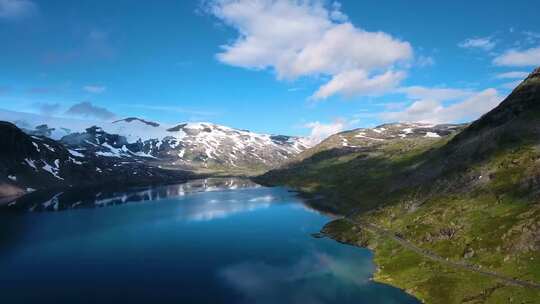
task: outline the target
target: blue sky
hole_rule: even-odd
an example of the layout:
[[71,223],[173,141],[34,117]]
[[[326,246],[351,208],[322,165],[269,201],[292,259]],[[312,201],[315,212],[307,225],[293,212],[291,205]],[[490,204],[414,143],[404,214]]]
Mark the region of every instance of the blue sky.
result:
[[167,123],[187,121],[208,121],[257,132],[322,136],[342,129],[371,126],[390,121],[458,122],[474,119],[497,104],[525,74],[540,64],[540,1],[367,1],[209,0],[117,1],[0,0],[0,108],[49,115],[109,120],[129,116],[137,116]]

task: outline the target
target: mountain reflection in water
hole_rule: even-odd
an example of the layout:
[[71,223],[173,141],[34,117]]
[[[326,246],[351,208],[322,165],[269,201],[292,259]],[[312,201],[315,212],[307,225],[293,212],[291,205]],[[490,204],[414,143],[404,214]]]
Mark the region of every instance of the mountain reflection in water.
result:
[[[256,188],[261,187],[247,179],[237,178],[211,178],[205,179],[195,180],[180,184],[166,185],[125,189],[116,189],[111,187],[87,188],[72,188],[56,192],[46,191],[39,191],[20,198],[10,203],[7,207],[9,209],[25,211],[58,211],[67,209],[100,207],[130,203],[139,202],[144,202],[171,199],[202,192],[220,191]],[[259,207],[260,204],[253,203],[267,203],[273,200],[271,197],[259,197],[250,199],[248,202],[237,202],[231,201],[226,208],[238,209],[253,208]],[[218,207],[214,212],[217,216],[220,212]],[[202,214],[199,218],[203,218],[206,216]]]

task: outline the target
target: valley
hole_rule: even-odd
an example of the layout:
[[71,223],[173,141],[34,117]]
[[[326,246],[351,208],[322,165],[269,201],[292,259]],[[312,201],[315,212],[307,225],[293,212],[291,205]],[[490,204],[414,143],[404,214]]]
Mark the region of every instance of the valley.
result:
[[538,0],[506,1],[240,0],[124,1],[86,0],[0,0],[0,304],[106,304],[110,303],[215,304],[540,304],[540,29]]
[[[333,135],[312,147],[307,146],[308,140],[298,137],[261,135],[207,123],[190,123],[168,128],[137,118],[116,121],[104,128],[95,126],[54,139],[54,128],[42,125],[24,131],[9,123],[1,124],[2,137],[13,142],[2,158],[5,177],[2,188],[5,194],[28,194],[7,206],[13,210],[63,210],[107,203],[120,204],[127,198],[118,197],[121,186],[128,187],[182,182],[208,176],[251,176],[260,185],[285,186],[299,191],[309,205],[319,210],[347,216],[328,223],[321,232],[340,242],[369,248],[375,252],[376,280],[402,289],[428,303],[497,303],[507,301],[523,304],[539,296],[540,271],[538,262],[540,251],[538,193],[539,152],[538,147],[538,101],[540,97],[540,70],[536,70],[499,106],[471,124],[455,124],[395,123],[343,132]],[[75,201],[74,194],[82,191],[91,195]],[[112,182],[114,187],[103,187]]]

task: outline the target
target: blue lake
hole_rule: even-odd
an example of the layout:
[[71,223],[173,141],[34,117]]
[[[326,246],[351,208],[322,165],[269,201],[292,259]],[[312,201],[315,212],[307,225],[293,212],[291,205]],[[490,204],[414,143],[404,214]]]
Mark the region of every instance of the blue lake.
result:
[[369,281],[374,269],[371,251],[340,244],[331,240],[312,237],[331,218],[306,206],[301,199],[285,189],[259,187],[248,182],[230,179],[216,182],[200,181],[185,185],[174,185],[148,189],[139,189],[123,193],[96,193],[79,200],[72,194],[61,194],[27,205],[28,210],[58,210],[54,212],[1,212],[0,217],[0,303],[258,303],[367,303],[420,303],[399,289]]

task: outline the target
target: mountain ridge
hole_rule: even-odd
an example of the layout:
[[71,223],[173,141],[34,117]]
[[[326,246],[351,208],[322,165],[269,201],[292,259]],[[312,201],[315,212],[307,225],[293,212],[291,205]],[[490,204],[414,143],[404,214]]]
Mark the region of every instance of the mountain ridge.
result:
[[190,122],[173,125],[167,125],[136,117],[130,117],[109,122],[84,122],[61,119],[57,122],[48,118],[43,118],[38,115],[0,111],[0,119],[8,118],[29,134],[50,137],[66,144],[74,149],[80,148],[89,149],[94,144],[102,145],[94,138],[97,131],[118,137],[116,141],[107,142],[105,146],[98,149],[103,156],[118,157],[127,157],[131,155],[146,157],[148,162],[152,157],[154,165],[195,171],[214,172],[235,172],[235,174],[248,175],[258,174],[265,170],[276,167],[309,147],[310,143],[305,138],[294,136],[261,134],[205,122]]

